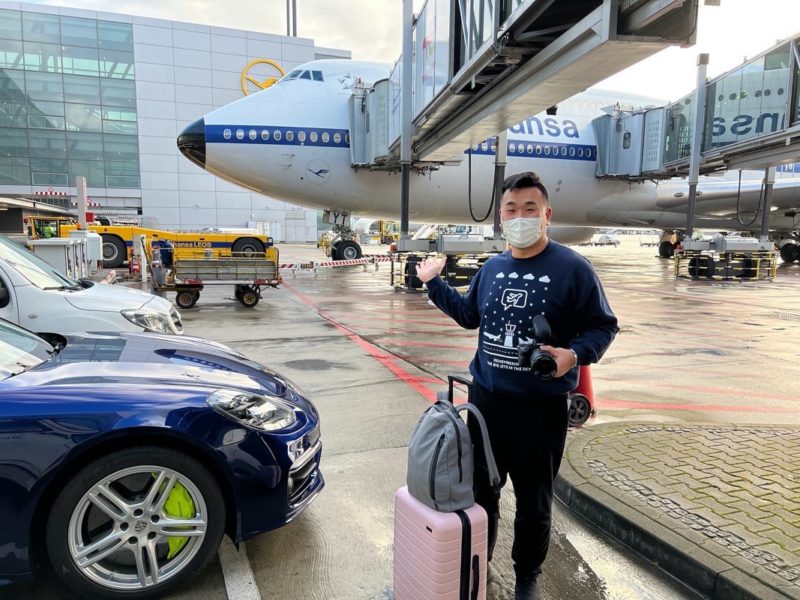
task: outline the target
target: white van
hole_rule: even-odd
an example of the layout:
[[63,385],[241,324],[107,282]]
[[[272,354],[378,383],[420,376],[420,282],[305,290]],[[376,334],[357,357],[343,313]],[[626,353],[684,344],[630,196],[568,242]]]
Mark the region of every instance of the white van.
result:
[[71,279],[22,246],[0,235],[0,317],[37,332],[70,333],[113,331],[148,331],[182,335],[183,329],[180,315],[168,300],[146,292],[124,287]]

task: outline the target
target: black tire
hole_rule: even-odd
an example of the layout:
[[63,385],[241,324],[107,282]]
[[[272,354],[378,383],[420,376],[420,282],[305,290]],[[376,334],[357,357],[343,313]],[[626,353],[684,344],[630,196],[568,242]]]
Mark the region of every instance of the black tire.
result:
[[199,292],[188,290],[180,290],[176,295],[175,301],[179,308],[184,309],[189,309],[194,307],[199,298]]
[[787,263],[791,263],[796,260],[800,260],[800,247],[796,244],[792,243],[788,243],[781,246],[780,251],[780,256],[783,262]]
[[336,260],[354,260],[362,257],[362,250],[359,244],[351,240],[343,240],[336,245]]
[[104,268],[116,268],[121,267],[128,258],[127,246],[123,240],[116,235],[108,234],[101,234],[102,240],[102,246],[103,264]]
[[749,279],[757,277],[758,272],[756,267],[757,263],[753,258],[749,257],[743,257],[741,260],[741,264],[742,268],[740,277],[743,279]]
[[247,286],[241,285],[236,285],[234,289],[234,293],[236,300],[240,301],[241,303],[243,293],[247,288]]
[[422,288],[424,284],[417,275],[416,267],[423,261],[419,256],[409,256],[405,265],[405,280],[407,289],[418,290]]
[[577,393],[570,396],[569,417],[569,426],[576,427],[584,424],[589,418],[592,412],[591,405],[587,397],[582,394]]
[[671,242],[667,241],[662,241],[659,245],[658,253],[661,258],[673,258],[675,250],[675,246]]
[[260,299],[257,291],[251,287],[247,287],[241,292],[241,296],[239,299],[240,303],[247,308],[251,308],[257,305]]
[[235,241],[232,246],[232,255],[242,257],[252,257],[263,256],[265,252],[264,244],[260,240],[253,238],[242,238]]
[[[47,518],[46,535],[46,548],[56,575],[82,598],[108,598],[134,600],[161,598],[193,577],[209,562],[216,552],[224,532],[226,514],[224,497],[215,478],[202,464],[188,455],[171,449],[147,446],[117,451],[97,459],[70,477],[55,501]],[[119,521],[111,518],[93,503],[80,513],[80,507],[85,505],[87,493],[108,478],[112,477],[126,469],[139,469],[138,473],[126,476],[131,481],[138,481],[143,487],[113,487],[114,492],[132,502],[143,500],[149,486],[156,485],[147,481],[157,471],[167,470],[177,474],[181,483],[191,490],[190,483],[205,505],[205,514],[197,507],[193,518],[205,518],[205,533],[199,541],[188,543],[171,558],[166,558],[164,546],[157,546],[156,555],[158,564],[173,562],[175,571],[156,584],[122,590],[92,579],[77,565],[70,552],[71,517],[80,517],[83,537],[89,544],[114,531],[101,526],[104,519],[122,533],[122,541],[128,533],[132,536],[127,542],[139,536],[139,543],[126,543],[112,554],[97,561],[100,569],[107,569],[109,574],[132,577],[130,564],[135,555],[128,546],[136,548],[147,556],[141,543],[144,535],[155,535],[158,518],[122,517],[135,523],[122,529]],[[175,515],[167,515],[162,507],[159,512],[166,518]],[[151,565],[150,561],[143,558],[141,564]],[[114,504],[105,498],[110,507]],[[130,489],[141,489],[138,493]]]
[[701,256],[697,257],[694,257],[689,260],[688,270],[689,274],[692,278],[700,278],[704,277],[709,279],[713,277],[716,271],[716,263],[712,257],[708,256]]

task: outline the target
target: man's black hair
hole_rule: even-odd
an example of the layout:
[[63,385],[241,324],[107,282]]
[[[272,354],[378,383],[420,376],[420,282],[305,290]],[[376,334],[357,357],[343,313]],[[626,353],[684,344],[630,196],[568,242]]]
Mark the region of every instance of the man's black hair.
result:
[[549,202],[549,196],[546,188],[536,173],[531,171],[527,171],[512,175],[505,179],[502,186],[502,192],[531,188],[535,188],[539,190],[546,200]]

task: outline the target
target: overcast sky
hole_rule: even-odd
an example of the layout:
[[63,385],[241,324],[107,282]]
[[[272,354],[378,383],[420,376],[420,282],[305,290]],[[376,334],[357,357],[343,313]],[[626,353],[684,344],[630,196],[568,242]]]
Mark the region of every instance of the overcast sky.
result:
[[[688,49],[670,48],[607,80],[598,86],[672,100],[683,96],[695,87],[697,55],[702,52],[710,53],[709,77],[739,65],[745,56],[753,56],[773,45],[777,40],[800,34],[800,0],[722,0],[719,7],[701,6],[696,45]],[[400,54],[402,0],[296,0],[298,14],[297,35],[314,39],[318,46],[351,50],[354,59],[393,62]],[[34,3],[66,6],[207,24],[281,34],[286,34],[286,0],[117,0],[111,4],[106,0],[30,0]],[[422,6],[421,0],[413,0],[416,10]]]

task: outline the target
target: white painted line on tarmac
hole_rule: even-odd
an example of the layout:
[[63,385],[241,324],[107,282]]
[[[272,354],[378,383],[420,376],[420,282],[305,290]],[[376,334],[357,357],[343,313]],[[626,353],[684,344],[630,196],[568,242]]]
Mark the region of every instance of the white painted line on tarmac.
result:
[[229,537],[224,536],[218,552],[226,588],[227,595],[229,600],[261,600],[261,596],[255,581],[251,566],[248,559],[244,543],[240,543],[238,550]]

